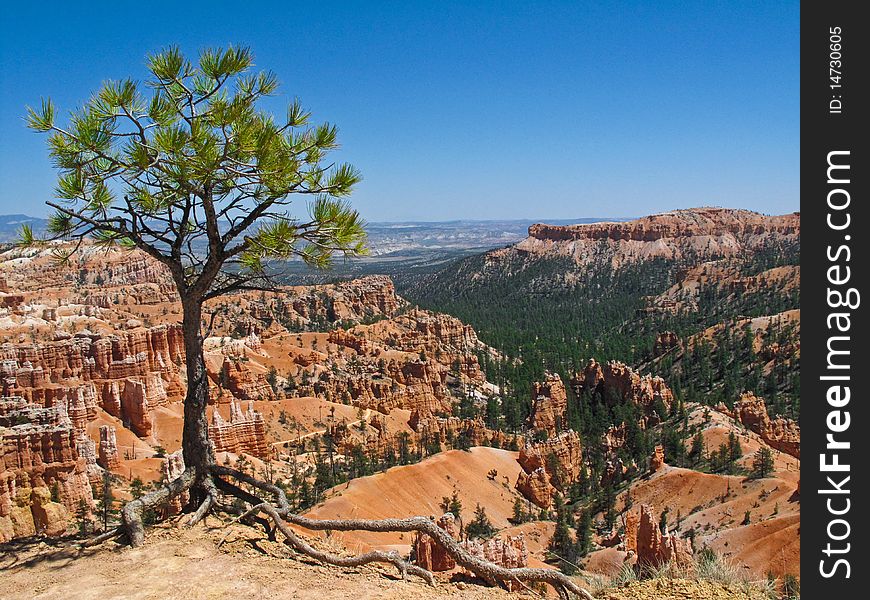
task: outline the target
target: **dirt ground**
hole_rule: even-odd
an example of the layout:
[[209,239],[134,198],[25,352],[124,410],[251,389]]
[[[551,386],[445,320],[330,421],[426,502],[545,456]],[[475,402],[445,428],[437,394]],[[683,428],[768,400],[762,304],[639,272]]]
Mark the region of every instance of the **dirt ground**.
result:
[[131,549],[111,543],[80,551],[70,544],[52,546],[44,544],[9,546],[0,558],[0,599],[129,600],[269,599],[320,600],[336,599],[373,600],[464,598],[482,600],[516,598],[516,594],[469,583],[442,583],[434,588],[419,580],[400,581],[393,567],[369,566],[358,568],[328,568],[306,558],[296,558],[292,551],[280,543],[269,542],[260,531],[234,525],[222,547],[217,545],[225,532],[216,518],[208,518],[206,525],[191,529],[168,526],[150,530],[143,548]]
[[[394,570],[380,565],[357,568],[326,567],[304,557],[298,557],[283,544],[268,541],[261,531],[236,525],[225,528],[223,522],[209,516],[204,524],[191,529],[170,524],[150,529],[143,548],[132,549],[111,543],[81,551],[70,541],[17,543],[0,548],[0,598],[7,600],[72,600],[196,600],[231,598],[235,600],[347,600],[438,600],[447,598],[477,600],[500,600],[544,597],[528,591],[512,593],[468,581],[440,581],[436,588],[415,579],[400,580]],[[599,592],[596,597],[607,600],[764,600],[764,596],[720,583],[665,579],[631,583],[627,587]]]
[[[403,582],[392,567],[376,565],[357,568],[327,567],[305,557],[299,557],[283,544],[268,541],[262,531],[238,525],[227,527],[215,517],[208,517],[204,524],[191,529],[168,524],[150,528],[143,548],[132,549],[110,542],[94,548],[79,549],[71,541],[24,542],[0,547],[0,598],[7,600],[116,600],[207,600],[229,598],[236,600],[348,600],[439,600],[443,599],[496,600],[545,597],[535,592],[509,592],[466,580],[452,581],[441,579],[436,588],[412,577]],[[679,580],[634,581],[627,587],[599,592],[597,597],[606,600],[764,600],[764,596],[717,583]]]

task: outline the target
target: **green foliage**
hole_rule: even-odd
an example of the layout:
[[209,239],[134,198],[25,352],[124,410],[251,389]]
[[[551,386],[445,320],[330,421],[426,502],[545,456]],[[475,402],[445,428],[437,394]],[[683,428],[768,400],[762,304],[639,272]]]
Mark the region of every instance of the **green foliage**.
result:
[[[328,123],[308,125],[309,115],[296,99],[288,106],[285,121],[279,122],[258,103],[278,90],[278,78],[269,71],[253,72],[253,55],[249,48],[232,46],[225,49],[205,49],[194,63],[173,46],[148,57],[148,81],[107,81],[82,107],[72,112],[66,125],[59,123],[53,102],[45,98],[39,107],[27,109],[26,122],[31,129],[48,134],[49,155],[59,172],[48,230],[50,239],[93,239],[102,246],[137,247],[168,266],[181,293],[200,302],[234,290],[263,287],[270,284],[269,263],[296,257],[315,267],[328,267],[334,255],[355,256],[366,253],[364,222],[345,200],[362,177],[351,165],[329,163],[328,153],[338,147],[336,126]],[[287,211],[296,195],[309,196],[308,218],[296,218]],[[20,243],[27,245],[40,243],[28,226],[21,229]],[[68,259],[72,251],[64,248],[57,250],[59,259]]]
[[98,496],[97,497],[97,512],[100,517],[104,531],[109,530],[109,525],[112,519],[118,512],[115,506],[115,501],[113,493],[113,485],[112,476],[109,471],[104,471]]
[[792,574],[786,574],[783,579],[782,594],[782,600],[799,600],[800,596],[800,580]]
[[273,391],[273,392],[277,392],[278,388],[278,377],[277,370],[274,366],[270,366],[269,370],[267,374],[266,379]]
[[572,536],[571,528],[574,524],[573,516],[571,510],[564,502],[560,495],[555,496],[556,524],[553,536],[550,541],[549,550],[551,556],[555,559],[560,570],[567,575],[575,575],[579,569],[578,563],[580,558],[589,552],[592,544],[591,515],[588,511],[582,511],[577,526],[577,533],[576,538]]
[[450,497],[442,497],[442,500],[439,506],[444,513],[450,513],[457,519],[461,519],[462,505],[461,501],[458,495],[458,491],[455,489]]
[[474,518],[465,528],[466,535],[468,539],[474,539],[479,538],[486,539],[495,535],[496,530],[489,519],[484,508],[478,503],[475,509]]
[[[401,274],[395,277],[399,293],[426,308],[449,313],[474,326],[482,341],[507,354],[502,361],[483,351],[477,357],[489,380],[501,387],[499,426],[512,431],[520,430],[529,412],[531,382],[542,379],[545,369],[559,373],[565,379],[592,357],[600,361],[616,359],[665,377],[679,400],[673,410],[680,411],[683,399],[714,405],[721,401],[731,403],[746,389],[769,398],[772,413],[796,416],[799,406],[799,362],[788,357],[774,360],[771,375],[762,376],[762,361],[754,350],[746,329],[733,326],[739,318],[765,316],[800,307],[797,290],[783,291],[771,283],[738,295],[714,282],[701,285],[694,310],[648,311],[648,298],[661,294],[677,282],[680,272],[703,260],[689,255],[680,260],[655,259],[624,265],[615,270],[606,259],[578,269],[570,258],[507,253],[491,263],[484,254],[457,260],[431,275]],[[749,255],[732,258],[727,264],[738,277],[749,277],[774,267],[799,264],[800,245],[772,241]],[[656,356],[654,350],[657,333],[673,330],[682,340],[724,322],[714,333],[712,342],[693,344],[682,353]],[[794,325],[774,320],[764,335],[764,344],[784,346],[797,340]],[[569,427],[581,431],[590,427],[581,423],[593,415],[569,408]],[[657,411],[666,417],[666,408],[659,404]]]
[[774,469],[774,463],[772,451],[766,446],[762,446],[755,454],[752,465],[751,476],[756,479],[762,479],[770,476]]
[[513,513],[510,521],[516,525],[530,521],[534,518],[526,508],[526,503],[519,497],[517,497],[514,502],[513,507]]

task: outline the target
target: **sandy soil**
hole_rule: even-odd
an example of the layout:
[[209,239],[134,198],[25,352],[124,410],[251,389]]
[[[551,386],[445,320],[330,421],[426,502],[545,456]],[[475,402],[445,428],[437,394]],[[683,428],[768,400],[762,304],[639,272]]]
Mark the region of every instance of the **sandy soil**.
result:
[[[222,521],[208,516],[205,523],[192,529],[169,524],[150,529],[143,548],[131,549],[110,543],[81,551],[68,541],[18,543],[0,547],[0,597],[10,600],[196,600],[232,598],[236,600],[403,600],[411,598],[418,600],[464,599],[475,600],[507,600],[513,598],[541,598],[538,594],[508,592],[468,580],[440,580],[436,588],[415,579],[400,580],[393,569],[378,565],[355,568],[327,567],[295,554],[283,544],[268,541],[261,531],[236,525],[225,528]],[[716,583],[678,580],[655,580],[633,583],[623,589],[609,589],[598,593],[598,598],[612,600],[765,600],[762,596]],[[225,534],[226,543],[217,546]]]
[[285,545],[268,541],[260,531],[241,527],[233,528],[226,544],[218,548],[217,544],[223,534],[216,519],[209,518],[205,527],[178,529],[171,526],[150,531],[143,549],[116,548],[111,544],[82,551],[69,546],[57,548],[41,544],[4,553],[0,562],[0,597],[7,599],[146,600],[217,599],[222,598],[267,600],[272,599],[320,600],[353,598],[359,600],[422,598],[465,598],[482,600],[517,597],[504,591],[467,583],[457,584],[443,583],[434,589],[421,581],[399,581],[394,570],[377,566],[348,569],[325,567],[307,559],[297,559]]

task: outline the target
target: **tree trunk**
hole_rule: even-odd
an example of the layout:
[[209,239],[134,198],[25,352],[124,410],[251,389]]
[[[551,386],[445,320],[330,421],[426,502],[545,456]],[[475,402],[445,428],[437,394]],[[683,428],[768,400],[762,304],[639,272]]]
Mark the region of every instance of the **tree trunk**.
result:
[[183,332],[186,360],[187,382],[187,390],[184,402],[184,416],[182,446],[186,469],[195,471],[195,481],[191,491],[191,505],[195,506],[202,502],[206,493],[202,485],[203,479],[209,476],[208,470],[214,463],[213,449],[208,436],[208,425],[206,411],[209,395],[208,377],[205,365],[201,327],[202,306],[198,300],[183,299]]

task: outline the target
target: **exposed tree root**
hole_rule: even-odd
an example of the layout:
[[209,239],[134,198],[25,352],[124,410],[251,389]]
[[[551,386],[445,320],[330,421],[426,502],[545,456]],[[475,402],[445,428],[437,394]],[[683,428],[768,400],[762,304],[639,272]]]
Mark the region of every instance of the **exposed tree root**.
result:
[[[400,519],[366,520],[362,519],[338,519],[328,520],[312,519],[293,513],[283,491],[278,487],[262,481],[234,469],[222,466],[212,467],[213,474],[231,477],[274,495],[277,507],[266,501],[255,507],[257,512],[266,512],[286,536],[284,521],[315,531],[324,531],[421,532],[430,536],[446,550],[458,564],[493,585],[511,582],[539,582],[547,584],[554,588],[561,598],[568,598],[570,592],[587,600],[593,600],[591,594],[579,586],[570,578],[555,570],[531,568],[505,568],[471,554],[433,521],[425,517],[415,517]],[[311,555],[307,550],[301,552]]]
[[[346,557],[319,550],[306,542],[287,525],[292,524],[314,531],[418,532],[428,535],[444,548],[457,564],[494,586],[518,583],[525,588],[527,583],[544,583],[554,588],[560,598],[567,600],[572,593],[586,600],[593,600],[592,596],[570,578],[556,570],[535,568],[505,568],[471,554],[432,520],[426,517],[394,518],[378,520],[352,519],[312,519],[293,513],[283,489],[230,467],[212,465],[207,475],[198,479],[205,497],[188,521],[188,526],[197,523],[216,506],[239,515],[234,521],[254,520],[262,524],[272,540],[277,529],[295,551],[327,564],[350,567],[377,562],[394,565],[404,579],[409,573],[435,585],[433,573],[416,565],[410,564],[394,552],[373,551],[358,555]],[[90,546],[125,532],[132,546],[140,546],[144,541],[143,510],[161,505],[189,489],[198,480],[192,469],[162,487],[128,503],[122,511],[123,526],[89,541]],[[235,506],[224,506],[218,502],[218,493],[235,497],[252,506],[246,510]],[[270,495],[274,501],[268,501],[223,478],[231,478]]]
[[436,582],[432,573],[425,569],[408,563],[395,552],[389,552],[373,551],[349,557],[345,557],[319,550],[307,543],[288,527],[277,509],[269,503],[261,503],[244,513],[239,519],[261,512],[266,513],[285,537],[288,544],[296,551],[311,557],[321,562],[337,566],[348,567],[360,566],[374,562],[391,564],[396,567],[403,579],[409,574],[417,576],[427,581],[430,585],[435,586]]
[[85,540],[78,544],[81,548],[85,548],[97,545],[114,538],[124,535],[126,532],[123,526],[118,526],[93,537]]
[[193,526],[203,519],[215,503],[217,499],[217,495],[218,491],[211,476],[207,477],[203,478],[202,482],[206,492],[205,498],[189,520],[187,525]]
[[121,514],[124,527],[131,546],[136,547],[141,546],[144,542],[144,527],[142,517],[144,509],[154,508],[181,494],[193,485],[195,478],[195,471],[191,469],[185,472],[178,478],[153,491],[127,503],[122,510]]

